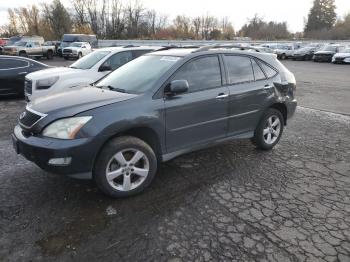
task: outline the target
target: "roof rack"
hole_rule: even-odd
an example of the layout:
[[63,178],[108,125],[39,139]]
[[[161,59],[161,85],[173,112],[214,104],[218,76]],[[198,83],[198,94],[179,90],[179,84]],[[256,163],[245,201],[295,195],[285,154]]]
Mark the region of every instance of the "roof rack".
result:
[[123,48],[129,48],[134,47],[138,47],[140,46],[132,45],[133,44],[129,45],[123,46]]
[[212,49],[235,49],[243,51],[246,50],[253,50],[257,52],[261,52],[258,49],[251,46],[242,46],[238,44],[233,44],[231,45],[210,45],[199,47],[198,49],[193,51],[192,53],[202,52],[211,50]]

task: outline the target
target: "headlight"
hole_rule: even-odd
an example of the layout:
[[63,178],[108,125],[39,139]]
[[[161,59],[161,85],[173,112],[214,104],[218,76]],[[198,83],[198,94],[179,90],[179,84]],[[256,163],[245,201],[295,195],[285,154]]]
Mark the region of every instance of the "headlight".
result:
[[38,80],[36,82],[36,89],[40,90],[41,89],[47,89],[51,87],[52,85],[56,83],[59,78],[57,75],[56,77],[54,77]]
[[79,131],[92,117],[90,116],[84,116],[82,117],[76,117],[61,119],[54,122],[47,126],[43,131],[43,136],[62,139],[74,139],[76,135]]

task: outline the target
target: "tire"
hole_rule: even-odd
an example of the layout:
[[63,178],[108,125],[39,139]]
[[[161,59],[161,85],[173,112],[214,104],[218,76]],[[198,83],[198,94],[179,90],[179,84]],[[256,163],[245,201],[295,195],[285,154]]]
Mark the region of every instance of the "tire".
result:
[[[282,135],[284,126],[284,120],[282,114],[279,110],[273,108],[269,108],[264,114],[257,127],[254,133],[254,136],[252,140],[253,144],[255,144],[258,149],[267,150],[271,150],[279,141]],[[270,124],[274,124],[276,123],[279,125],[274,126]],[[270,137],[270,143],[269,140],[269,135]],[[271,119],[271,122],[268,121]]]
[[27,57],[27,56],[26,52],[23,51],[19,53],[19,56],[23,57]]
[[[105,194],[113,198],[128,197],[139,193],[145,190],[150,185],[154,178],[157,170],[157,158],[152,148],[145,142],[138,138],[130,136],[122,136],[114,139],[107,143],[102,150],[97,158],[94,168],[93,177],[99,189]],[[140,158],[140,159],[133,163],[133,157]],[[138,168],[139,175],[135,171]],[[110,175],[110,179],[106,178]]]
[[52,60],[53,58],[53,52],[52,51],[48,51],[47,54],[47,58],[48,60]]
[[78,54],[78,59],[82,58],[82,53],[80,51]]
[[286,60],[287,58],[286,54],[283,54],[280,56],[281,60]]

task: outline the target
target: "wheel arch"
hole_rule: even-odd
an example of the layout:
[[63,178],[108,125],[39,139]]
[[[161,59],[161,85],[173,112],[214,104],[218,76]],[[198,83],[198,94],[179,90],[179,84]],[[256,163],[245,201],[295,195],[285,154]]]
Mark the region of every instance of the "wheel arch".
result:
[[[108,138],[100,147],[97,152],[95,156],[94,162],[95,163],[98,157],[105,146],[108,143],[112,140],[118,137],[125,136],[131,136],[136,137],[140,139],[149,145],[153,150],[156,156],[158,161],[161,162],[162,158],[162,148],[160,139],[156,131],[149,127],[145,126],[142,126],[138,127],[132,127],[128,129],[121,131],[120,131],[113,135]],[[94,168],[95,164],[94,163],[93,168]]]
[[272,104],[269,108],[272,108],[277,110],[280,111],[283,117],[284,123],[284,125],[287,125],[287,106],[283,103],[276,103]]

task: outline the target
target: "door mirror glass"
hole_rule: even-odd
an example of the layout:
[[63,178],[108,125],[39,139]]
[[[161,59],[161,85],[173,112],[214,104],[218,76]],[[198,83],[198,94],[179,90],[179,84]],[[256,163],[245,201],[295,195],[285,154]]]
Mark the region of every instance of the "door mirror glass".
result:
[[108,71],[112,71],[112,69],[110,65],[104,64],[100,66],[99,71],[101,72]]
[[187,92],[189,88],[189,84],[188,84],[187,80],[174,80],[169,84],[167,89],[165,93],[168,95],[172,96],[180,94],[185,93]]

